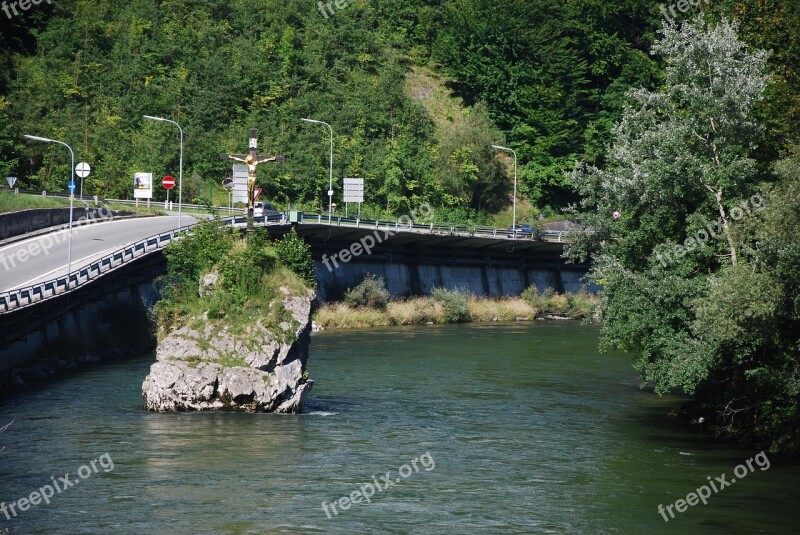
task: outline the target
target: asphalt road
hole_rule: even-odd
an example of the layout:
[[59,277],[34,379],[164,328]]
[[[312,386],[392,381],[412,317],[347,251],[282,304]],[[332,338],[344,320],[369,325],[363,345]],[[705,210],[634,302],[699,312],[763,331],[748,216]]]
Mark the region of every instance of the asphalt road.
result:
[[[66,274],[67,270],[69,234],[68,229],[56,232],[8,245],[0,248],[0,292],[6,291],[53,279]],[[73,225],[72,248],[72,266],[73,271],[108,253],[140,240],[178,227],[178,219],[176,215],[166,216],[139,218],[105,222],[79,226]],[[182,222],[184,226],[195,222],[194,218],[184,215]]]

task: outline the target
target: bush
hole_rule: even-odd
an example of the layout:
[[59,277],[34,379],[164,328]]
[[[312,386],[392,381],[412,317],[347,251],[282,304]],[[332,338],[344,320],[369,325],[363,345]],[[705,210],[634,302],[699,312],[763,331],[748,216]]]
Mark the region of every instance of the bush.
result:
[[241,242],[232,248],[218,266],[223,289],[231,293],[237,293],[244,298],[260,293],[264,275],[268,274],[276,267],[278,260],[278,255],[274,248],[259,240],[252,240],[248,243]]
[[194,287],[201,274],[206,271],[218,261],[234,245],[234,236],[230,229],[223,226],[221,222],[217,220],[203,221],[194,227],[191,234],[186,235],[180,240],[171,242],[164,252],[168,265],[168,279],[186,282]]
[[540,310],[544,308],[544,297],[540,294],[536,285],[535,284],[530,286],[522,292],[520,296],[526,304],[532,307]]
[[443,288],[434,288],[431,293],[431,297],[436,301],[440,303],[444,309],[444,320],[448,323],[456,323],[466,321],[470,319],[469,308],[469,299],[472,295],[465,289],[458,289],[450,290]]
[[315,272],[310,247],[293,229],[292,231],[284,235],[283,239],[278,242],[277,246],[278,256],[282,264],[301,277],[312,287],[316,287]]
[[344,302],[349,306],[357,308],[365,308],[383,310],[386,308],[390,295],[386,287],[383,277],[377,277],[372,274],[368,274],[359,284],[345,293],[344,298]]

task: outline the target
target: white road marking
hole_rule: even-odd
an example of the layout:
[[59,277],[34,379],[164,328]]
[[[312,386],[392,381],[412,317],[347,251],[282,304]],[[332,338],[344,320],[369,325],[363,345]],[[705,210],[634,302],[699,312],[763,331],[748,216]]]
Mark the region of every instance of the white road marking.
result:
[[[43,279],[51,274],[67,268],[67,263],[57,268],[45,273],[41,274],[36,277],[4,291],[11,291],[29,286],[34,282],[40,279]],[[118,250],[118,247],[113,247],[92,254],[80,259],[72,261],[73,266],[78,265],[79,263],[96,256],[101,256],[108,252],[112,252]],[[80,266],[77,268],[73,268],[72,272],[74,272],[84,266]],[[47,278],[44,282],[51,279]]]
[[[60,234],[69,232],[69,228],[31,238],[0,247],[0,252],[13,247],[17,247],[31,242],[43,239],[49,236],[51,237]],[[103,222],[93,223],[89,225],[85,224],[76,225],[73,221],[73,233],[75,233],[78,228],[82,229],[91,227],[93,228],[102,225],[106,225],[114,223],[129,223],[133,220],[112,220]],[[141,218],[148,220],[171,218],[173,216],[156,216],[151,218]],[[63,243],[59,239],[59,243]]]

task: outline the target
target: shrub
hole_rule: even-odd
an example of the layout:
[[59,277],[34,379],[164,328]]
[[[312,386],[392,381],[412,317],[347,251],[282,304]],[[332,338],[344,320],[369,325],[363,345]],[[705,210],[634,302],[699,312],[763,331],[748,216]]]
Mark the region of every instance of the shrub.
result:
[[223,288],[227,291],[245,297],[260,293],[263,277],[274,269],[278,261],[278,254],[272,247],[257,240],[252,240],[246,246],[243,241],[233,247],[226,257],[221,261],[218,267]]
[[520,297],[530,306],[534,308],[540,309],[540,310],[544,308],[544,304],[545,298],[540,294],[536,285],[535,284],[530,286],[521,293]]
[[383,277],[377,277],[372,274],[367,274],[359,284],[345,293],[344,298],[345,304],[352,307],[384,310],[391,296],[386,288]]
[[434,288],[431,293],[431,297],[442,305],[445,323],[457,323],[469,320],[469,299],[472,295],[465,289],[458,289],[450,290],[443,288]]
[[224,227],[219,220],[211,220],[202,222],[194,227],[191,234],[169,244],[164,253],[168,264],[168,271],[167,278],[172,280],[185,281],[194,286],[202,273],[206,271],[222,257],[234,244],[234,236],[230,229]]
[[312,287],[316,287],[315,272],[310,247],[293,229],[282,238],[277,244],[278,256],[282,264],[301,277]]

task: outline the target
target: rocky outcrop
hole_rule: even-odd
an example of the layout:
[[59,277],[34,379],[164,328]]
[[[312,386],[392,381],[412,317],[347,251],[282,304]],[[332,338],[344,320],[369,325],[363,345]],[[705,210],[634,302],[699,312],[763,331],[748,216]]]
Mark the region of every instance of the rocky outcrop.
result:
[[282,301],[274,300],[271,306],[283,307],[280,314],[270,314],[270,318],[279,318],[274,325],[266,325],[260,320],[248,325],[239,325],[221,320],[210,321],[204,318],[194,318],[187,321],[185,326],[166,335],[157,347],[155,362],[142,386],[145,409],[156,411],[225,410],[294,413],[300,413],[314,381],[307,380],[305,372],[310,341],[312,292],[301,296],[292,296],[287,289],[281,289],[284,295]]

